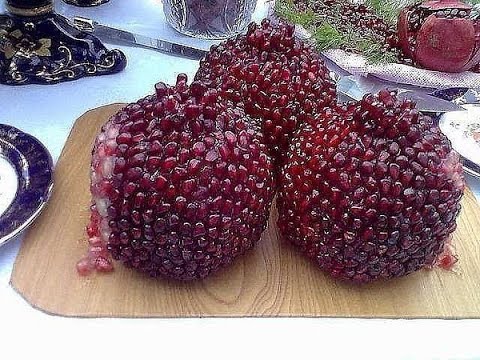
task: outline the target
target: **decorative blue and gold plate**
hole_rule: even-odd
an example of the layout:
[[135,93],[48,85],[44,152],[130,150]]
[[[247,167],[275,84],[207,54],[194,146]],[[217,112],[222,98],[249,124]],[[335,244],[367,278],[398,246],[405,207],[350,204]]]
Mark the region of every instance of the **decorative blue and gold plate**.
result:
[[0,246],[17,235],[29,226],[41,212],[49,199],[53,186],[53,166],[52,159],[48,151],[36,138],[8,125],[0,124]]

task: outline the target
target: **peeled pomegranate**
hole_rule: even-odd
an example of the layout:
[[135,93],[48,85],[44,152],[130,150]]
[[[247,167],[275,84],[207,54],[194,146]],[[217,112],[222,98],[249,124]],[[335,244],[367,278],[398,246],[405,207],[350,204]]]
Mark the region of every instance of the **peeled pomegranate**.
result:
[[305,255],[315,261],[321,269],[336,278],[361,283],[402,276],[443,261],[442,252],[447,251],[456,222],[465,185],[462,167],[457,153],[453,151],[450,142],[430,118],[419,113],[410,101],[399,101],[393,92],[383,91],[376,95],[367,95],[362,101],[322,111],[316,124],[307,124],[297,132],[290,145],[287,162],[282,170],[278,200],[279,219],[278,224],[281,234]]
[[432,70],[455,73],[473,69],[480,61],[480,19],[473,15],[471,6],[456,0],[432,0],[410,6],[402,10],[398,23],[398,32],[400,46],[406,55],[412,58],[416,65]]
[[[198,81],[188,87],[186,75],[179,75],[176,87],[170,87],[162,83],[156,85],[156,95],[147,97],[122,109],[105,124],[95,142],[91,167],[91,190],[93,201],[91,223],[87,230],[102,256],[96,270],[104,270],[105,247],[115,260],[119,260],[126,266],[155,277],[160,276],[183,280],[201,279],[228,264],[254,246],[266,227],[274,191],[273,163],[269,156],[259,124],[244,114],[243,110],[219,97],[216,90],[209,90]],[[78,270],[82,273],[88,273],[88,257],[79,263]]]
[[295,37],[293,25],[285,23],[274,24],[265,18],[260,25],[253,23],[249,25],[247,33],[213,47],[201,63],[195,78],[214,88],[226,98],[243,106],[247,114],[261,121],[266,142],[278,166],[283,162],[291,135],[301,123],[311,121],[319,111],[336,100],[336,88],[327,68],[316,50],[310,45]]

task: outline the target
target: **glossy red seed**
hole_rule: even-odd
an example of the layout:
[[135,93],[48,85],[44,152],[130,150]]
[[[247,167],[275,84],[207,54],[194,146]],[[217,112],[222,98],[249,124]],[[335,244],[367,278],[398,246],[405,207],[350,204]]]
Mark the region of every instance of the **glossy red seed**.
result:
[[213,162],[218,159],[219,155],[218,151],[216,150],[210,150],[206,155],[205,160],[209,162]]
[[202,156],[204,153],[206,148],[204,143],[202,142],[198,142],[194,144],[192,149],[194,154],[197,156]]
[[116,140],[118,144],[125,144],[130,145],[132,141],[132,135],[129,133],[123,133],[119,135]]
[[109,260],[104,257],[100,257],[95,260],[95,269],[99,272],[103,272],[105,273],[113,271],[113,266],[110,260]]

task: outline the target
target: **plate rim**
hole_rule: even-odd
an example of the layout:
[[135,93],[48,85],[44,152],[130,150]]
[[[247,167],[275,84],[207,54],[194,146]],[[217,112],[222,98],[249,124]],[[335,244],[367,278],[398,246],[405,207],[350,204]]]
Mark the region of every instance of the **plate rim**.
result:
[[25,212],[20,218],[16,227],[13,220],[20,212],[15,208],[22,204],[15,203],[19,196],[27,190],[32,188],[31,182],[28,181],[25,190],[20,187],[20,180],[26,177],[18,171],[19,166],[4,154],[0,155],[3,158],[13,167],[17,178],[17,188],[14,198],[4,211],[0,218],[8,223],[12,224],[12,229],[7,229],[4,233],[0,231],[0,247],[4,245],[16,237],[29,227],[42,212],[51,197],[54,185],[54,168],[52,156],[47,148],[38,138],[15,127],[8,124],[0,123],[0,129],[9,135],[1,137],[3,143],[11,145],[13,149],[19,153],[26,162],[27,166],[31,167],[31,159],[19,150],[12,139],[11,133],[15,136],[22,136],[35,145],[37,150],[41,150],[47,161],[47,173],[49,173],[49,178],[46,186],[41,188],[41,195],[38,199],[39,205],[34,208],[30,211]]
[[[466,111],[454,111],[446,113],[440,116],[438,120],[438,125],[443,134],[447,137],[452,144],[452,148],[454,143],[449,134],[445,130],[452,127],[448,124],[450,116],[455,116],[456,113],[464,116],[470,111],[474,111],[474,109],[478,109],[480,116],[480,104],[463,104],[462,107],[464,107]],[[480,164],[473,160],[468,156],[455,149],[454,149],[459,155],[462,161],[463,169],[464,167],[465,172],[477,178],[480,178]]]

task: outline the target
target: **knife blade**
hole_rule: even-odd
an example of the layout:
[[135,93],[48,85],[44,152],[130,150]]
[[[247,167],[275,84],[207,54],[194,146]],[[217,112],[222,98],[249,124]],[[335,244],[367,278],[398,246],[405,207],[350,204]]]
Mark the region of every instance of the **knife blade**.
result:
[[93,20],[81,17],[74,17],[73,22],[74,26],[83,31],[91,33],[100,39],[114,44],[121,45],[133,46],[150,49],[195,60],[199,60],[203,58],[208,51],[201,49],[174,43],[166,40],[150,38],[150,37],[115,28],[100,24]]
[[[459,105],[454,103],[431,95],[425,92],[410,90],[399,88],[395,89],[393,86],[392,90],[396,90],[399,99],[409,99],[416,102],[418,109],[423,112],[440,113],[444,113],[454,111],[465,111],[465,109]],[[386,87],[389,88],[388,84],[372,81],[363,77],[353,76],[347,76],[341,78],[337,83],[337,90],[340,95],[348,100],[353,100],[357,101],[363,98],[366,93],[376,93]]]
[[476,177],[476,178],[480,179],[480,166],[473,162],[469,160],[462,156],[460,156],[463,163],[463,167],[465,172],[472,176]]
[[404,91],[399,91],[398,98],[402,100],[409,99],[416,103],[417,108],[424,112],[437,113],[444,113],[454,111],[465,111],[465,109],[459,105],[449,101],[441,99],[431,95],[424,93],[408,90]]

